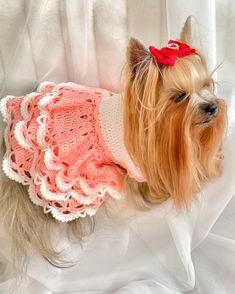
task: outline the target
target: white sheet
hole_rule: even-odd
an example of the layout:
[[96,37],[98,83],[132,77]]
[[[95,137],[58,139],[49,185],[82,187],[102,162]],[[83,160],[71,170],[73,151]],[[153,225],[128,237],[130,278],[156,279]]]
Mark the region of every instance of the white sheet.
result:
[[235,200],[233,196],[235,192],[235,108],[234,86],[235,78],[234,62],[235,3],[231,0],[163,1],[150,0],[146,1],[136,0],[123,1],[95,0],[80,1],[76,0],[58,1],[54,0],[28,1],[20,0],[14,1],[0,0],[0,65],[1,96],[8,94],[24,94],[33,90],[40,81],[49,80],[57,82],[70,81],[107,88],[116,91],[120,89],[119,78],[124,58],[127,41],[129,36],[137,37],[146,44],[164,45],[168,39],[177,37],[186,16],[192,14],[197,17],[201,34],[200,44],[207,54],[211,70],[217,63],[224,62],[217,73],[219,95],[225,98],[229,106],[229,119],[228,130],[225,142],[225,159],[223,176],[209,185],[193,204],[190,212],[178,214],[174,211],[170,201],[148,212],[126,212],[121,218],[109,218],[102,209],[97,215],[95,232],[85,242],[83,249],[79,245],[67,243],[63,239],[61,246],[69,247],[71,256],[82,258],[76,266],[66,269],[59,269],[50,265],[33,253],[27,273],[20,288],[14,289],[15,279],[11,275],[11,266],[7,243],[2,230],[0,236],[0,293],[48,294],[61,293],[98,293],[133,294],[167,293],[228,294],[235,293],[234,277],[235,273]]

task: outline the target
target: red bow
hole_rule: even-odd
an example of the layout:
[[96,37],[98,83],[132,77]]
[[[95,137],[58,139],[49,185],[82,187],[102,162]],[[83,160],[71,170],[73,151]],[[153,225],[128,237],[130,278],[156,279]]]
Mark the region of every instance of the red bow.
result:
[[196,53],[196,49],[192,48],[186,44],[177,41],[171,40],[170,39],[167,46],[160,49],[160,50],[154,47],[155,46],[150,46],[149,49],[150,52],[157,62],[165,64],[172,66],[175,64],[176,58],[177,57],[183,57]]

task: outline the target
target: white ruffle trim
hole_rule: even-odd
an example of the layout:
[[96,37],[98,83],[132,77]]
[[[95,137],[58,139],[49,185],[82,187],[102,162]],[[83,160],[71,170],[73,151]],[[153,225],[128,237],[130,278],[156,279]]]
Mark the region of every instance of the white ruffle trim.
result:
[[66,86],[75,87],[73,88],[80,89],[84,89],[87,87],[80,85],[77,84],[72,82],[68,82],[66,83],[60,83],[55,86],[52,91],[52,93],[57,93],[60,88]]
[[74,220],[78,218],[83,218],[87,216],[92,216],[96,214],[97,210],[91,209],[92,208],[86,209],[81,211],[68,214],[67,215],[65,214],[60,213],[58,210],[53,207],[47,207],[44,211],[45,213],[49,213],[50,212],[53,216],[53,217],[59,221],[64,222],[68,222]]
[[54,95],[45,95],[47,96],[43,96],[38,103],[38,106],[40,110],[40,114],[37,119],[37,123],[39,124],[38,129],[36,135],[36,140],[38,144],[42,149],[42,150],[46,150],[48,147],[44,139],[46,132],[46,124],[48,117],[48,115],[45,109],[45,108],[51,101],[54,97]]
[[41,82],[38,87],[37,86],[36,92],[40,92],[39,93],[43,91],[45,87],[46,88],[48,86],[53,86],[54,88],[55,84],[55,83],[47,81],[43,81],[45,82]]
[[19,121],[15,126],[14,130],[14,134],[15,138],[20,146],[25,149],[31,152],[33,151],[33,149],[30,144],[27,143],[23,135],[22,129],[24,125],[24,121]]
[[20,110],[21,114],[24,119],[27,119],[29,114],[28,111],[28,106],[31,99],[36,97],[39,94],[35,92],[33,92],[25,96],[24,97],[21,103]]
[[94,188],[90,188],[83,179],[79,178],[79,180],[78,178],[79,184],[84,193],[88,195],[92,195],[92,197],[95,197],[95,195],[100,198],[104,196],[107,193],[111,194],[109,195],[116,199],[120,199],[122,198],[122,194],[112,188],[108,187],[104,185],[99,185]]
[[[50,149],[46,149],[44,155],[44,162],[47,168],[47,169],[52,170],[61,170],[61,166],[58,166],[53,163],[53,154],[51,150]],[[48,147],[45,142],[43,138],[42,137],[42,142],[40,142],[40,144],[44,144],[43,143],[45,144],[41,146],[47,146],[44,148],[48,148]],[[44,132],[43,128],[41,129],[42,133]],[[36,138],[39,139],[40,139],[40,135],[39,137]],[[39,144],[39,142],[37,143]]]
[[36,205],[38,206],[45,207],[45,203],[39,198],[38,197],[36,193],[33,185],[30,185],[28,189],[28,193],[31,201]]
[[92,216],[96,213],[96,210],[90,208],[85,210],[68,214],[64,214],[59,212],[56,208],[46,205],[45,204],[43,201],[38,198],[34,190],[33,186],[30,186],[28,190],[29,196],[31,200],[35,205],[43,207],[44,211],[44,213],[51,213],[54,218],[61,222],[68,222],[76,219],[81,217],[83,218],[87,216],[87,215]]
[[48,94],[42,97],[38,103],[38,106],[40,110],[44,110],[44,109],[51,101],[55,96],[56,95],[52,95],[51,93],[49,94]]
[[2,163],[2,169],[7,176],[9,178],[15,181],[24,185],[29,185],[29,183],[24,180],[26,179],[22,176],[21,176],[15,172],[14,171],[11,167],[8,159],[6,158],[5,157]]
[[36,133],[36,138],[37,144],[42,148],[40,149],[45,150],[47,147],[47,145],[45,141],[44,142],[45,132],[45,125],[48,118],[48,115],[44,113],[45,114],[41,115],[36,119],[38,124],[38,129]]
[[[69,191],[61,193],[56,193],[52,192],[48,189],[46,181],[43,179],[39,180],[39,175],[37,175],[37,181],[34,181],[35,184],[40,185],[40,191],[43,197],[44,198],[48,200],[59,201],[65,201],[69,199],[70,198],[72,198],[76,200],[82,204],[87,205],[92,204],[97,198],[101,198],[105,196],[106,192],[107,193],[112,197],[116,199],[120,199],[122,198],[122,194],[111,188],[103,185],[98,185],[96,188],[92,189],[87,186],[85,182],[80,179],[79,181],[78,181],[81,188],[85,194],[90,196],[85,196],[81,195],[75,191]],[[84,191],[86,189],[87,193]]]
[[15,96],[9,96],[11,95],[4,97],[0,100],[0,111],[2,115],[4,123],[5,122],[9,121],[8,120],[7,104],[7,102],[11,99],[15,98]]
[[[9,154],[8,153],[9,147],[8,140],[8,136],[9,126],[7,123],[4,133],[4,139],[6,147],[6,151],[2,164],[2,169],[6,176],[11,179],[15,181],[24,185],[28,185],[28,182],[26,182],[24,177],[15,172],[11,167],[8,158]],[[13,99],[16,97],[14,96],[7,96],[3,98],[2,98],[0,102],[0,110],[2,115],[5,122],[9,122],[8,121],[7,102],[11,99]]]
[[56,184],[60,191],[61,190],[63,192],[67,192],[73,187],[74,183],[74,181],[70,183],[68,183],[64,182],[62,175],[61,175],[63,171],[61,169],[57,174],[55,180]]

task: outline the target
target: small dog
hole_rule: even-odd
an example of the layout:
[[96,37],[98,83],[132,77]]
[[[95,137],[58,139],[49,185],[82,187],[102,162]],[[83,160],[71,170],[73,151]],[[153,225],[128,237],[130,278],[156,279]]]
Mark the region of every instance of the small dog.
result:
[[[224,101],[216,97],[213,80],[207,69],[205,60],[199,52],[189,46],[190,17],[185,24],[179,41],[170,41],[167,46],[159,50],[152,46],[147,50],[138,40],[130,39],[128,47],[124,90],[121,96],[105,90],[85,87],[69,83],[56,86],[52,83],[44,83],[37,92],[25,97],[10,97],[3,99],[1,103],[2,115],[7,124],[5,135],[5,145],[2,150],[6,151],[3,163],[3,171],[11,180],[3,176],[1,181],[0,210],[1,219],[11,239],[13,252],[18,259],[26,255],[29,244],[49,261],[58,260],[59,254],[50,243],[53,227],[59,226],[57,220],[67,222],[68,233],[79,240],[88,233],[92,218],[101,204],[110,196],[117,198],[128,193],[129,197],[138,208],[144,208],[163,202],[171,197],[178,208],[185,207],[196,193],[202,190],[203,186],[222,172],[222,142],[226,121],[226,107]],[[97,122],[97,117],[100,122],[100,127]]]

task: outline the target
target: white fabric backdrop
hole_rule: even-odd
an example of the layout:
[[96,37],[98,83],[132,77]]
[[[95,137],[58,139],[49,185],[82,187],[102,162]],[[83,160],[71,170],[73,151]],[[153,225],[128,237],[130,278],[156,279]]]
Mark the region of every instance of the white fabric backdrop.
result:
[[229,106],[229,121],[225,144],[225,152],[224,175],[208,186],[193,204],[190,212],[178,214],[174,211],[170,201],[148,212],[127,212],[120,218],[109,218],[102,209],[97,214],[95,232],[86,240],[83,248],[75,244],[67,244],[65,239],[60,246],[68,247],[72,256],[80,257],[79,263],[75,266],[67,269],[59,269],[50,265],[33,253],[27,275],[20,286],[14,289],[15,279],[11,275],[11,266],[7,243],[3,231],[0,231],[0,293],[48,294],[61,293],[66,294],[83,293],[148,294],[152,293],[173,294],[179,293],[210,294],[228,294],[235,293],[235,231],[234,227],[235,219],[235,134],[235,59],[234,53],[235,17],[235,2],[231,0],[147,0],[143,1],[139,0],[69,0],[65,1],[49,0],[34,1],[20,0],[0,0],[0,89],[1,97],[7,94],[25,94],[35,89],[36,85],[43,80],[58,81],[69,81],[107,88],[114,91],[120,91],[119,80],[124,59],[128,36],[133,36],[141,40],[147,45],[163,46],[169,38],[176,38],[187,16],[192,15],[197,16],[201,39],[197,41],[206,53],[211,70],[222,61],[221,67],[217,70],[218,94],[225,98]]

